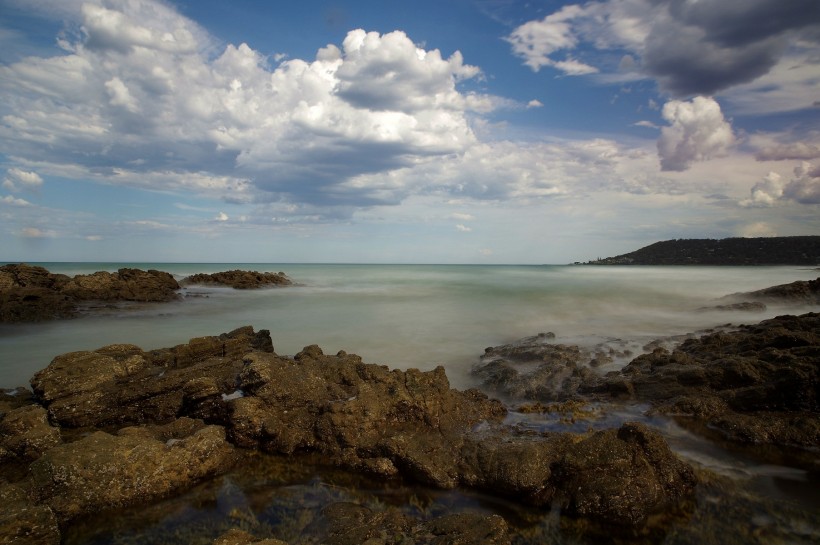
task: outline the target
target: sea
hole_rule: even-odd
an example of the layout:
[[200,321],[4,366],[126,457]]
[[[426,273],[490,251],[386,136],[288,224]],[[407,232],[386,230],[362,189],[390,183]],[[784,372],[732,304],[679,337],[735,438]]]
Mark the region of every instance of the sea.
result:
[[[778,315],[820,311],[818,306],[769,305],[764,312],[714,310],[724,296],[820,276],[818,268],[789,266],[755,267],[538,265],[457,265],[230,263],[36,263],[55,273],[78,275],[129,267],[167,271],[179,281],[190,275],[236,269],[285,273],[295,285],[250,291],[192,285],[180,291],[180,300],[167,303],[102,305],[72,319],[41,323],[0,325],[0,388],[27,386],[31,376],[60,354],[118,343],[133,343],[147,350],[183,344],[191,338],[225,333],[246,325],[270,331],[276,353],[290,356],[315,343],[330,355],[342,350],[360,355],[364,361],[402,369],[444,367],[453,388],[477,386],[471,372],[486,348],[551,331],[556,342],[588,346],[613,345],[632,354],[598,369],[602,373],[625,364],[654,341],[727,326],[754,323]],[[265,467],[220,477],[179,497],[149,506],[139,506],[110,517],[96,517],[75,523],[63,537],[66,544],[155,543],[210,543],[225,529],[243,524],[255,535],[295,540],[303,538],[326,505],[335,501],[351,501],[381,509],[389,507],[423,519],[456,511],[503,514],[510,524],[513,543],[820,543],[818,452],[804,452],[796,462],[783,454],[723,443],[706,429],[702,435],[683,429],[670,418],[646,416],[646,407],[607,408],[616,420],[640,419],[659,430],[678,454],[703,472],[693,508],[661,535],[650,534],[618,541],[591,536],[552,511],[535,513],[513,503],[472,491],[437,491],[418,486],[361,482],[337,470],[270,458]],[[511,412],[517,426],[543,425]]]
[[72,351],[91,350],[114,343],[132,343],[146,350],[177,345],[196,337],[221,334],[246,325],[270,331],[277,354],[293,355],[309,344],[318,344],[329,355],[341,350],[361,356],[365,362],[383,364],[394,368],[427,370],[443,365],[454,388],[471,386],[470,370],[486,347],[509,343],[527,336],[552,331],[557,341],[585,345],[615,339],[640,347],[657,338],[683,334],[728,323],[750,323],[795,310],[771,305],[766,312],[703,311],[704,307],[719,305],[722,296],[820,276],[817,269],[794,267],[679,267],[542,265],[418,265],[214,263],[59,263],[31,263],[70,276],[129,267],[167,271],[179,280],[196,273],[211,273],[235,269],[286,273],[295,286],[248,291],[217,287],[190,287],[181,291],[181,300],[172,303],[119,305],[94,309],[81,318],[42,323],[0,326],[0,387],[26,386],[33,373],[47,366],[55,356]]

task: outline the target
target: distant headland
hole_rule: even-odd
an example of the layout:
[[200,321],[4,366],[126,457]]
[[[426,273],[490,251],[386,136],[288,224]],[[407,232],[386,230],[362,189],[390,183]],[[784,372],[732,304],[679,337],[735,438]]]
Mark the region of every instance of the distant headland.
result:
[[714,265],[737,266],[772,265],[807,265],[812,266],[820,264],[820,236],[793,236],[789,237],[705,239],[676,239],[657,242],[630,253],[590,261],[582,264],[591,265]]

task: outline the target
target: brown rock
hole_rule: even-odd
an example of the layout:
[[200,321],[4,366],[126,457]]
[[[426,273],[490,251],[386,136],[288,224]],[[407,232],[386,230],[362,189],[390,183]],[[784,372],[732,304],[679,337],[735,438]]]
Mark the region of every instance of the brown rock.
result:
[[231,468],[235,461],[235,450],[225,439],[224,429],[218,426],[207,426],[182,439],[164,442],[139,434],[129,433],[118,437],[98,431],[77,441],[52,448],[31,465],[33,486],[40,501],[52,509],[62,521],[112,508],[118,508],[152,501],[190,487],[197,482],[224,472]]
[[237,289],[255,289],[263,287],[292,285],[292,281],[282,272],[277,273],[236,270],[227,271],[210,274],[199,273],[188,277],[183,280],[183,285],[219,285],[228,286]]
[[15,485],[0,485],[0,539],[0,543],[11,545],[60,545],[61,537],[56,517],[51,509],[47,506],[33,503],[24,486]]

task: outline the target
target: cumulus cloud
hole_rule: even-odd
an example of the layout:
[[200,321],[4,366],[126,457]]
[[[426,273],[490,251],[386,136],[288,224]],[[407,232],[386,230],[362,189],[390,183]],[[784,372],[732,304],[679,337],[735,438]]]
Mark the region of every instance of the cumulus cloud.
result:
[[795,168],[794,173],[795,177],[787,184],[783,191],[784,198],[790,199],[802,204],[806,204],[815,205],[820,204],[820,166],[814,166],[808,162],[803,162],[801,165]]
[[[796,50],[811,49],[816,54],[820,45],[820,4],[814,0],[750,0],[742,2],[728,2],[721,0],[703,0],[696,2],[676,0],[602,0],[567,6],[541,19],[525,23],[517,28],[507,37],[516,55],[535,71],[547,66],[574,73],[560,63],[571,62],[572,55],[585,54],[585,61],[577,74],[591,74],[601,71],[626,74],[638,70],[659,82],[663,90],[678,96],[713,94],[733,86],[752,81],[767,73],[787,57],[793,59]],[[602,55],[601,52],[616,52],[621,56]]]
[[31,203],[23,199],[15,198],[11,196],[6,196],[1,198],[0,199],[0,203],[9,205],[26,207],[27,206],[31,206]]
[[778,173],[771,172],[761,181],[757,183],[751,188],[750,197],[739,202],[742,207],[770,207],[782,201],[790,200],[800,204],[811,205],[820,204],[820,166],[815,166],[808,162],[803,162],[793,170],[794,176],[787,184]]
[[32,227],[26,227],[20,230],[20,235],[25,238],[54,238],[57,234],[54,230],[43,230],[38,228]]
[[692,163],[726,155],[728,150],[733,144],[735,139],[731,126],[724,118],[719,105],[714,99],[706,97],[696,97],[690,101],[668,101],[662,109],[662,116],[669,125],[662,128],[657,145],[662,171],[682,171],[688,169]]
[[738,203],[744,207],[771,207],[783,196],[784,184],[780,175],[774,172],[769,172],[765,178],[761,181],[756,183],[752,188],[750,197]]
[[534,108],[539,108],[544,106],[543,103],[536,99],[532,99],[534,100],[530,100],[527,104],[527,109]]
[[458,224],[455,226],[457,231],[462,232],[471,232],[472,230],[473,229],[463,224]]
[[[0,151],[29,165],[40,165],[40,172],[157,190],[188,191],[233,202],[285,201],[340,208],[398,203],[414,189],[389,182],[389,173],[463,151],[477,142],[468,116],[491,111],[505,102],[496,97],[460,91],[460,82],[480,76],[480,68],[467,64],[458,50],[447,56],[417,46],[401,31],[384,34],[354,30],[340,44],[321,48],[313,60],[287,59],[270,69],[264,56],[242,43],[215,50],[214,41],[198,26],[165,3],[152,0],[92,0],[61,7],[61,13],[73,26],[63,39],[65,54],[52,57],[32,57],[0,68],[3,98],[0,108]],[[48,163],[41,161],[43,147],[49,146]],[[17,179],[11,173],[6,178],[16,189]]]
[[22,190],[36,190],[42,186],[43,180],[41,176],[35,172],[26,171],[18,168],[9,168],[7,172],[2,184],[2,186],[10,191],[14,192]]
[[229,220],[229,216],[223,212],[219,212],[215,218],[213,218],[217,221],[221,222],[225,222]]

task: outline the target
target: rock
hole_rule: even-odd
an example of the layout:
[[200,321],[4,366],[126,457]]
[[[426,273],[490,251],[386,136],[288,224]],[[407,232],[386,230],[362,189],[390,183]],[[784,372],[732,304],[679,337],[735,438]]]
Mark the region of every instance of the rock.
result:
[[7,413],[0,421],[0,446],[13,455],[23,460],[30,461],[37,459],[46,451],[62,442],[59,429],[50,425],[45,409],[36,405],[31,405],[18,408]]
[[144,503],[164,497],[190,487],[198,481],[226,472],[236,461],[235,448],[225,440],[225,430],[218,426],[206,426],[187,437],[177,440],[161,441],[142,433],[128,433],[118,436],[97,431],[74,442],[52,448],[30,465],[33,487],[40,502],[50,507],[61,521],[110,509]]
[[471,373],[480,380],[484,389],[507,400],[518,401],[564,401],[572,398],[581,387],[597,376],[590,368],[599,366],[612,360],[612,356],[624,357],[625,353],[619,353],[613,349],[605,350],[600,347],[592,350],[573,345],[555,344],[551,342],[556,336],[551,333],[543,333],[536,336],[524,338],[511,344],[487,348]]
[[289,545],[285,542],[277,539],[266,539],[258,540],[248,533],[238,529],[232,529],[221,536],[214,541],[212,545]]
[[729,438],[744,442],[813,447],[820,443],[820,314],[810,313],[800,316],[782,316],[733,331],[722,331],[687,340],[671,352],[662,348],[636,358],[620,372],[608,375],[584,391],[610,396],[616,391],[623,392],[623,383],[629,384],[628,392],[635,400],[651,402],[656,412],[690,417],[700,424],[721,430]]
[[61,541],[61,536],[56,517],[53,512],[48,506],[35,504],[23,486],[15,484],[9,485],[0,485],[0,531],[0,543],[11,545],[59,545]]
[[598,522],[625,527],[635,527],[643,523],[649,514],[657,512],[690,494],[696,482],[693,470],[673,455],[662,437],[641,423],[627,423],[619,429],[598,432],[571,447],[553,467],[555,485],[561,492],[565,508],[570,514],[593,518]]
[[162,302],[176,299],[179,286],[170,274],[154,270],[144,271],[137,269],[120,269],[117,273],[99,272],[89,275],[78,275],[71,279],[65,275],[53,274],[43,268],[24,264],[11,264],[0,267],[0,322],[32,322],[77,316],[78,306],[81,302],[96,301],[117,301]]
[[[636,424],[597,434],[579,443],[572,434],[523,434],[501,424],[504,408],[476,391],[459,392],[451,389],[442,368],[425,373],[415,370],[399,371],[362,363],[356,355],[325,356],[317,346],[310,346],[290,360],[269,354],[251,353],[246,358],[247,366],[240,376],[240,387],[248,396],[229,402],[230,436],[239,446],[283,454],[315,451],[331,464],[388,477],[397,475],[444,489],[464,485],[486,490],[540,507],[562,500],[571,513],[602,519],[609,524],[630,526],[643,523],[650,514],[691,493],[695,481],[690,468],[675,457],[658,434]],[[596,502],[579,496],[579,483],[598,480],[605,486]]]
[[498,515],[456,514],[442,516],[421,523],[392,509],[376,511],[351,503],[339,502],[330,505],[323,510],[321,520],[310,529],[318,536],[319,542],[330,545],[386,545],[392,543],[412,543],[418,545],[456,544],[461,545],[509,545],[508,529],[505,520]]
[[758,301],[754,302],[744,302],[722,305],[718,305],[706,307],[702,307],[696,310],[699,312],[713,311],[732,312],[740,311],[741,312],[764,312],[767,310],[767,306],[761,302]]
[[249,326],[217,337],[201,337],[173,348],[145,352],[133,345],[111,345],[94,351],[74,352],[56,357],[49,366],[35,375],[31,382],[35,394],[47,409],[51,418],[64,427],[106,427],[113,428],[144,423],[164,423],[189,412],[193,416],[214,422],[223,422],[226,409],[222,395],[232,395],[237,389],[237,377],[243,366],[242,355],[258,349],[272,349],[269,332],[265,330],[256,333]]
[[771,287],[751,292],[743,293],[738,293],[727,296],[723,299],[751,299],[757,301],[761,301],[775,303],[781,303],[815,305],[820,304],[820,276],[816,279],[807,281],[796,281],[791,283]]
[[126,301],[149,302],[164,302],[173,300],[178,297],[176,291],[181,288],[171,274],[155,270],[144,271],[131,268],[122,268],[116,273],[110,273],[102,271],[87,275],[77,275],[66,283],[61,289],[63,293],[77,300],[86,301]]
[[237,289],[255,289],[263,287],[292,285],[292,281],[282,272],[277,273],[235,270],[209,274],[196,274],[188,277],[183,280],[183,285],[222,285],[231,287]]
[[[642,524],[653,513],[691,493],[694,480],[690,469],[671,453],[660,436],[636,424],[580,437],[567,433],[537,433],[521,431],[504,424],[505,407],[477,390],[453,391],[443,369],[402,371],[365,363],[358,356],[341,352],[331,357],[312,344],[290,359],[274,354],[269,333],[246,327],[219,336],[198,338],[177,347],[146,352],[133,345],[121,344],[60,356],[32,379],[35,396],[45,406],[12,409],[10,423],[33,421],[25,430],[48,430],[44,409],[70,442],[30,450],[38,457],[28,468],[38,503],[49,507],[63,523],[84,514],[151,501],[183,490],[199,480],[224,472],[235,461],[235,446],[278,454],[319,456],[325,463],[386,478],[400,477],[439,488],[474,487],[539,507],[562,505],[567,512],[612,525],[631,527]],[[327,542],[344,543],[376,537],[364,529],[374,527],[434,544],[437,536],[451,536],[453,543],[506,542],[505,530],[496,519],[442,519],[431,525],[409,529],[403,515],[359,512],[364,524],[331,532]]]

